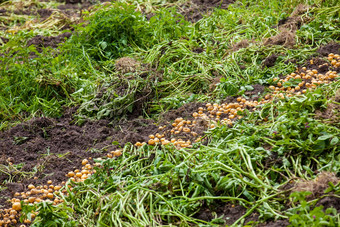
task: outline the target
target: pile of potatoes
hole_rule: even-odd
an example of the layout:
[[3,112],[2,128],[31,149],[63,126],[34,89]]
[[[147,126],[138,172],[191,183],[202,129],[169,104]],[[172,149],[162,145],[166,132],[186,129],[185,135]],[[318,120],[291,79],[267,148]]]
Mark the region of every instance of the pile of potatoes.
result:
[[[139,147],[145,144],[154,145],[163,145],[172,144],[177,148],[191,148],[193,142],[197,142],[202,139],[202,135],[199,135],[194,129],[198,122],[204,121],[207,129],[212,129],[221,124],[228,125],[232,125],[234,121],[243,117],[243,113],[246,108],[250,111],[255,110],[257,106],[270,102],[275,98],[281,98],[290,97],[303,94],[314,89],[319,85],[332,83],[338,76],[337,71],[331,70],[323,74],[316,69],[311,70],[304,67],[293,72],[280,79],[277,77],[273,79],[274,85],[269,86],[269,90],[273,91],[257,101],[246,100],[244,97],[237,97],[235,102],[229,103],[215,104],[207,103],[204,107],[200,107],[192,114],[193,120],[187,120],[182,118],[178,118],[168,126],[164,125],[159,127],[159,132],[154,135],[149,135],[149,140],[146,142],[137,142],[135,146]],[[320,68],[326,66],[329,68],[337,69],[340,65],[340,56],[337,54],[329,54],[328,59],[331,63],[325,63],[321,65],[315,65],[315,68]],[[183,140],[180,135],[189,135],[193,139]],[[314,65],[314,61],[310,60],[310,65]],[[165,135],[170,133],[170,137],[167,138]],[[169,128],[168,129],[164,131],[165,128]]]

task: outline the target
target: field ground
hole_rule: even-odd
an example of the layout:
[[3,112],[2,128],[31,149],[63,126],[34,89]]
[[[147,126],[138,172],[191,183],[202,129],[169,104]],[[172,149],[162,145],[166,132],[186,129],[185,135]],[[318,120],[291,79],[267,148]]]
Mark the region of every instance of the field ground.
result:
[[340,76],[340,7],[336,0],[295,1],[201,0],[139,0],[135,1],[61,0],[52,1],[36,0],[0,1],[0,226],[340,226],[340,220]]

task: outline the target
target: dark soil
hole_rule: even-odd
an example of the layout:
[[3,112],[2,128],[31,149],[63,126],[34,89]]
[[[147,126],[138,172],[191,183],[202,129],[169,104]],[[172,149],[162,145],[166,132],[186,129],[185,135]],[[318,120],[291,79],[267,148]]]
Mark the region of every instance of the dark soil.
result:
[[[171,110],[162,115],[160,125],[165,125],[169,126],[159,132],[164,135],[168,138],[172,138],[171,134],[168,129],[172,128],[171,123],[177,118],[184,118],[182,119],[193,121],[194,119],[195,118],[191,115],[195,112],[197,112],[199,107],[203,107],[206,105],[203,103],[191,102],[193,103],[188,103],[175,110]],[[191,129],[192,131],[197,133],[199,136],[203,136],[208,127],[208,122],[202,119],[198,118],[197,120],[196,118],[197,124],[192,128]],[[187,133],[182,131],[174,137],[177,139],[190,140],[194,142],[195,138],[191,133]]]
[[67,4],[58,6],[59,11],[60,10],[66,15],[70,17],[74,16],[75,17],[79,17],[81,14],[81,10],[89,8],[92,4],[88,3],[85,3],[81,5],[75,4]]
[[262,64],[264,69],[265,66],[266,67],[268,68],[274,66],[276,61],[278,57],[276,54],[273,54],[271,55],[264,60]]
[[311,18],[301,16],[306,13],[309,7],[305,5],[301,4],[299,4],[294,10],[290,16],[290,17],[282,19],[278,22],[277,26],[273,26],[278,28],[279,32],[277,35],[268,38],[264,40],[264,44],[267,45],[281,45],[286,47],[291,48],[295,45],[295,39],[296,31],[304,24],[309,22]]
[[241,41],[236,43],[230,48],[231,52],[235,52],[239,50],[240,49],[248,47],[250,43],[250,41],[246,40],[241,40]]
[[316,206],[322,206],[320,205],[324,206],[324,209],[330,208],[332,207],[336,209],[338,214],[339,212],[340,214],[340,198],[336,197],[328,196],[323,198],[317,202]]
[[49,9],[39,9],[37,10],[37,14],[39,14],[40,18],[40,20],[44,20],[48,18],[52,13],[53,11]]
[[307,69],[311,70],[315,69],[319,71],[317,72],[323,74],[325,73],[331,70],[331,71],[335,71],[338,73],[340,73],[340,68],[333,67],[328,61],[321,58],[313,58],[311,59],[306,61],[303,65],[299,67],[301,72],[303,72],[303,70],[301,70],[302,66],[306,67]]
[[[217,204],[212,207],[204,206],[201,209],[194,217],[198,219],[200,219],[209,222],[216,218],[222,218],[225,222],[225,224],[220,226],[228,225],[227,226],[233,225],[232,224],[244,215],[247,210],[247,209],[242,206],[229,204],[228,203],[226,204]],[[270,221],[268,221],[264,223],[261,223],[255,226],[261,227],[284,227],[289,225],[289,221],[286,219],[282,220]],[[244,224],[246,224],[250,222],[255,223],[253,222],[258,222],[258,217],[260,216],[256,213],[254,213],[249,216],[245,218]],[[251,224],[248,226],[254,226],[254,225],[255,224]]]
[[[57,119],[45,118],[37,118],[18,125],[6,131],[0,133],[0,148],[1,152],[0,161],[0,165],[14,167],[21,164],[21,168],[17,167],[17,170],[11,168],[8,174],[0,173],[0,182],[2,187],[7,187],[7,189],[0,191],[0,205],[10,205],[5,202],[12,196],[12,192],[25,187],[29,184],[46,184],[46,180],[51,180],[56,184],[66,180],[65,173],[81,167],[81,160],[90,157],[94,158],[104,156],[103,152],[112,150],[124,145],[128,142],[134,143],[138,141],[147,141],[150,134],[153,134],[158,130],[151,120],[140,119],[128,120],[112,123],[106,120],[94,121],[87,121],[82,126],[74,125],[72,116],[76,110],[67,110],[63,116]],[[7,181],[15,182],[15,184],[6,184]],[[119,145],[113,145],[115,141],[118,141]],[[34,174],[34,168],[37,168]]]
[[285,220],[270,221],[263,223],[259,224],[258,227],[284,227],[289,225],[290,224],[288,220],[289,219],[283,219]]
[[4,44],[8,42],[9,40],[9,39],[2,37],[0,37],[1,42],[0,43],[3,42]]
[[185,104],[179,108],[174,110],[171,110],[162,115],[163,122],[164,121],[173,121],[177,118],[183,117],[182,118],[190,120],[193,119],[192,114],[197,111],[199,107],[203,107],[206,105],[203,103],[192,102],[192,103]]
[[235,1],[233,0],[192,0],[192,2],[190,2],[180,7],[180,12],[185,18],[187,20],[191,22],[196,22],[204,17],[202,16],[214,10],[214,8],[227,9],[229,4],[233,3]]
[[82,0],[65,0],[66,4],[75,4],[82,3]]
[[69,38],[72,34],[70,32],[66,32],[57,36],[49,36],[45,37],[45,36],[38,35],[34,37],[27,42],[27,46],[30,47],[28,46],[34,45],[39,53],[43,51],[43,48],[49,47],[53,48],[57,48],[59,44],[65,42],[65,40]]
[[201,47],[197,47],[192,50],[194,53],[198,53],[199,54],[203,52],[205,50]]
[[340,44],[338,43],[330,43],[324,46],[321,46],[317,51],[320,55],[325,56],[329,56],[327,55],[331,53],[336,54],[340,54]]
[[257,101],[260,97],[263,92],[264,92],[265,88],[265,86],[259,84],[255,84],[250,86],[254,87],[252,88],[254,89],[250,91],[246,91],[244,94],[249,97],[249,100],[252,101]]
[[[209,222],[216,218],[221,217],[225,222],[227,226],[231,225],[241,217],[244,215],[247,210],[247,209],[240,205],[224,204],[221,203],[209,208],[207,205],[203,206],[199,212],[194,216],[195,218],[203,220]],[[254,214],[247,217],[244,223],[246,224],[247,223],[251,221],[255,221],[258,219],[258,215],[254,213]]]
[[264,40],[264,45],[280,45],[291,48],[292,47],[295,45],[295,31],[291,31],[287,29],[282,29],[277,35],[270,37]]

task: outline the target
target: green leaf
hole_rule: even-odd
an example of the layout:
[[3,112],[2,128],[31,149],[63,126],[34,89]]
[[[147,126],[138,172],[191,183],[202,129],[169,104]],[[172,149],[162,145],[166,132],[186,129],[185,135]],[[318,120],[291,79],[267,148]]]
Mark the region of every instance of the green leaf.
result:
[[334,135],[327,134],[319,137],[318,136],[318,140],[323,141],[328,139],[332,137]]
[[334,146],[335,145],[339,143],[339,138],[335,136],[334,139],[333,137],[330,143],[330,145]]

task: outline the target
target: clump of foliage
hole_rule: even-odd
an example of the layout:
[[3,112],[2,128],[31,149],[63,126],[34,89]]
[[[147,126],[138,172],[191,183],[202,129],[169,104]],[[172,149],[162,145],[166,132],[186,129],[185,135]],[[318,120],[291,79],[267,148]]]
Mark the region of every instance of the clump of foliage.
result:
[[143,47],[145,45],[145,41],[150,38],[150,34],[147,28],[147,22],[145,18],[141,13],[136,11],[134,6],[117,2],[112,5],[112,6],[101,9],[85,18],[88,23],[83,27],[78,25],[78,34],[73,37],[73,43],[80,45],[87,50],[88,54],[96,60],[116,58],[123,56],[129,53],[133,50],[133,46],[139,46]]
[[297,201],[300,205],[291,210],[292,214],[289,218],[290,224],[289,226],[311,226],[315,227],[320,226],[338,226],[340,217],[335,208],[327,208],[325,211],[323,206],[318,206],[313,208],[306,200],[306,196],[310,195],[312,192],[293,192],[290,196],[295,204]]

